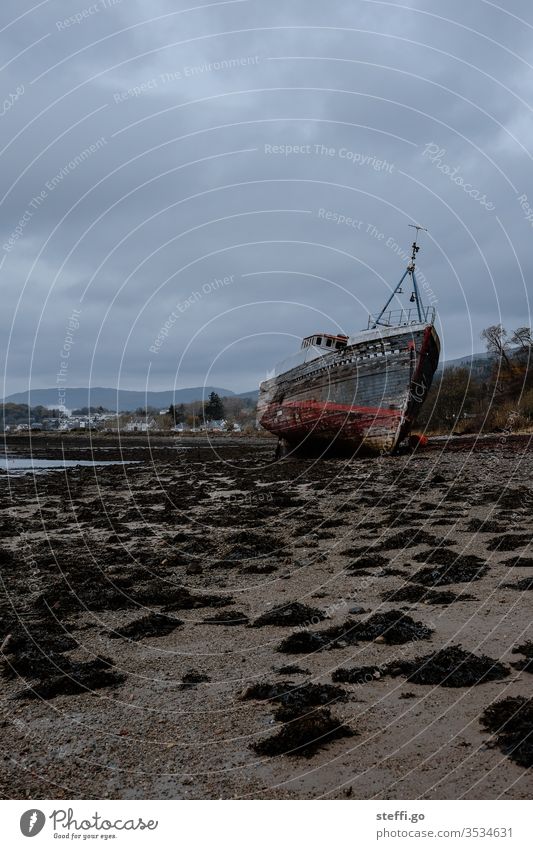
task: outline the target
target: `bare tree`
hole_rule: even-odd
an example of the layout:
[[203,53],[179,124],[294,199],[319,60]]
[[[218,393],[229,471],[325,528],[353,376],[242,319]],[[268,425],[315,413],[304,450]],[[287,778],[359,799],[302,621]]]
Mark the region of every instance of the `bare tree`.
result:
[[482,331],[480,335],[485,342],[487,351],[496,354],[500,360],[504,361],[509,370],[512,370],[507,351],[509,345],[507,332],[501,324],[489,326]]
[[531,327],[524,326],[516,329],[511,339],[511,343],[519,346],[524,351],[529,351],[533,343],[531,332]]

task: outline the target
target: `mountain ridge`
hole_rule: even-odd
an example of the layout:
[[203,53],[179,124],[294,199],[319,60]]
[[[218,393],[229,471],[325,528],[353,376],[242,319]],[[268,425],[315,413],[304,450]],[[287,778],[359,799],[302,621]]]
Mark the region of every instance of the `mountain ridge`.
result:
[[[161,409],[167,408],[172,404],[199,402],[206,400],[211,392],[215,392],[222,397],[252,397],[254,392],[238,394],[224,388],[212,386],[202,386],[172,390],[150,391],[129,390],[106,387],[81,387],[61,388],[63,403],[67,409],[76,409],[89,406],[94,407],[102,406],[107,409],[129,412],[138,408],[149,406]],[[39,405],[56,408],[60,406],[57,386],[9,394],[3,399],[3,403],[27,404],[32,407]]]
[[[69,410],[89,406],[96,407],[101,406],[111,410],[130,412],[138,408],[148,406],[162,409],[173,404],[203,402],[211,392],[215,392],[221,397],[250,398],[257,400],[258,390],[251,390],[239,393],[224,388],[211,386],[200,386],[171,390],[149,391],[119,389],[108,387],[74,387],[62,389],[65,394],[65,405]],[[39,405],[54,407],[59,406],[58,387],[23,391],[10,394],[3,399],[3,403],[27,404],[32,407]],[[496,355],[485,352],[479,352],[440,362],[438,368],[439,372],[448,368],[471,367],[475,371],[488,371]],[[117,406],[117,393],[120,402]]]

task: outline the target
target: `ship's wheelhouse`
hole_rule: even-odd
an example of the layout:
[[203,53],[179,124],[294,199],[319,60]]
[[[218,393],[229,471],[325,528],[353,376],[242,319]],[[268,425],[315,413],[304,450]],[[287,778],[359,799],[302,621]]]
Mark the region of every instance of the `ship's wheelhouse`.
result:
[[303,338],[301,348],[316,347],[323,349],[336,350],[346,347],[349,336],[328,334],[323,333],[310,336]]

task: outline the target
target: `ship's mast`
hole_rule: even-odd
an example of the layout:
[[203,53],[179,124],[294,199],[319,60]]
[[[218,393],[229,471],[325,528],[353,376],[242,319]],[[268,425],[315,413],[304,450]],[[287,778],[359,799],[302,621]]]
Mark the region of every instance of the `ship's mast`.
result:
[[416,256],[421,247],[418,244],[419,233],[421,230],[427,232],[427,229],[419,225],[409,224],[408,226],[413,227],[416,231],[415,239],[412,245],[412,251],[410,261],[404,273],[384,306],[378,316],[373,327],[377,327],[380,323],[383,316],[387,310],[394,297],[402,292],[402,283],[408,275],[411,278],[413,290],[410,298],[411,302],[415,302],[416,304],[419,321],[423,321],[419,289],[415,272],[416,262]]

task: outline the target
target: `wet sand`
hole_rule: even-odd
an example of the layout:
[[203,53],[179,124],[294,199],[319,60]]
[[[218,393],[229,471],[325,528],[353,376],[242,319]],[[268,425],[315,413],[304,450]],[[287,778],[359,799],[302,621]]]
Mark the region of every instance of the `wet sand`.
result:
[[[133,460],[137,463],[15,476],[0,472],[3,673],[1,725],[3,764],[0,789],[5,798],[298,798],[458,799],[527,798],[531,791],[530,748],[496,737],[481,720],[487,707],[507,697],[530,697],[532,678],[527,663],[531,626],[533,453],[529,438],[504,436],[433,443],[415,455],[384,458],[273,461],[274,442],[260,439],[177,440],[173,439],[57,437],[31,437],[34,458]],[[456,646],[485,661],[468,658],[437,678],[433,653]],[[20,457],[29,457],[28,437],[11,437],[6,448]]]

